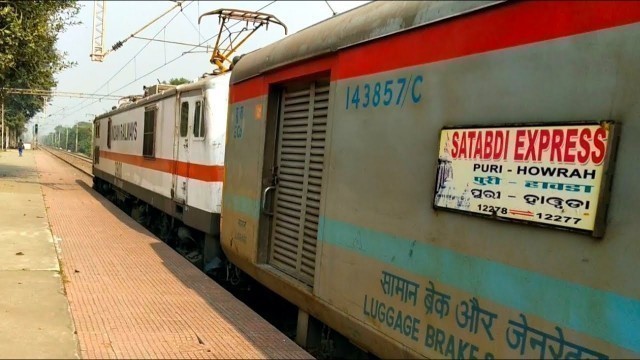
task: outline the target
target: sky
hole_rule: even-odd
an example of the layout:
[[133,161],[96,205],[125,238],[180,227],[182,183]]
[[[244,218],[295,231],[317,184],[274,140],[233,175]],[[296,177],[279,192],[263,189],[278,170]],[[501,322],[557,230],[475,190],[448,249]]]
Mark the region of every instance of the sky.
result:
[[[131,38],[121,48],[108,54],[101,63],[91,61],[94,1],[79,1],[82,9],[76,18],[81,24],[73,26],[59,35],[57,46],[59,50],[67,53],[67,60],[78,63],[73,67],[62,71],[56,77],[58,84],[56,90],[62,92],[125,95],[142,94],[143,85],[152,85],[158,82],[182,77],[193,80],[214,69],[209,60],[211,53],[199,52],[184,53],[194,47]],[[136,36],[192,44],[200,44],[214,36],[207,44],[213,46],[219,28],[217,16],[204,17],[198,25],[198,15],[209,11],[225,8],[255,11],[264,7],[261,11],[275,16],[287,26],[289,35],[333,16],[332,9],[338,14],[364,4],[369,1],[183,1],[181,12],[178,7],[142,31]],[[105,48],[110,49],[113,44],[126,38],[175,5],[174,1],[106,1],[104,21],[105,25]],[[90,121],[98,114],[102,114],[117,104],[117,100],[74,98],[57,96],[50,99],[47,108],[46,119],[43,111],[31,119],[31,124],[38,122],[40,137],[50,133],[57,125],[70,126],[80,121]],[[283,27],[269,26],[268,30],[261,28],[239,49],[238,54],[248,53],[285,37]]]

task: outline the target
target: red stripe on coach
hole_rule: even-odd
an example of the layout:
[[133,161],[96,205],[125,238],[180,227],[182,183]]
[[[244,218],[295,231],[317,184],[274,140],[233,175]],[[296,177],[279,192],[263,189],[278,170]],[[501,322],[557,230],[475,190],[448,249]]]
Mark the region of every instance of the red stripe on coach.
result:
[[[339,61],[332,71],[332,80],[339,80],[456,58],[529,44],[640,22],[640,1],[523,1],[506,3],[408,31],[400,35],[393,35],[347,49],[339,54]],[[268,84],[310,74],[325,66],[332,65],[331,57],[320,60],[314,59],[283,68],[283,70],[261,76],[233,85],[231,91],[231,102],[233,103],[268,94]],[[332,68],[326,66],[323,70],[327,71]]]
[[118,153],[101,150],[100,157],[144,168],[171,174],[176,174],[183,177],[208,182],[223,182],[224,178],[224,166],[214,165],[206,165],[182,162],[168,159],[156,158],[147,158],[142,156]]

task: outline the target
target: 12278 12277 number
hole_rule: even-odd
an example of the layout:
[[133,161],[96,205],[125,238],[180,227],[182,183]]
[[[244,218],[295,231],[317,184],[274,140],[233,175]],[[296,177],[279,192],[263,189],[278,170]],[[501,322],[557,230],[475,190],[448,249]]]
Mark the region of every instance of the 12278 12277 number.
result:
[[578,224],[582,219],[574,217],[569,216],[557,215],[541,213],[536,213],[535,216],[540,219],[557,222],[573,224]]
[[357,84],[353,86],[348,86],[346,93],[346,110],[356,109],[376,108],[380,106],[398,106],[403,107],[407,100],[415,104],[419,103],[422,98],[422,85],[424,80],[422,75],[411,75],[409,78],[403,77],[370,83]]
[[506,207],[502,207],[487,205],[483,205],[479,204],[478,206],[477,204],[478,211],[483,212],[487,212],[492,214],[496,214],[505,215],[508,213],[508,209]]

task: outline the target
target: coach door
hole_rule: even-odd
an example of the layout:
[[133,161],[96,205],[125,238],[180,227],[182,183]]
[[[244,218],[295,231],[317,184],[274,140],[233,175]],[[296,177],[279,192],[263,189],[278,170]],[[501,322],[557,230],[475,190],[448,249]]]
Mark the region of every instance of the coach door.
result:
[[323,168],[329,99],[329,81],[311,83],[285,89],[282,94],[276,155],[276,182],[268,261],[273,266],[291,275],[306,284],[313,285],[315,271],[316,251],[322,187]]
[[183,203],[187,203],[187,192],[189,184],[189,173],[191,134],[189,130],[192,126],[194,109],[195,97],[191,96],[181,96],[179,106],[179,116],[177,148],[177,160],[175,169],[174,194],[174,199],[179,202]]

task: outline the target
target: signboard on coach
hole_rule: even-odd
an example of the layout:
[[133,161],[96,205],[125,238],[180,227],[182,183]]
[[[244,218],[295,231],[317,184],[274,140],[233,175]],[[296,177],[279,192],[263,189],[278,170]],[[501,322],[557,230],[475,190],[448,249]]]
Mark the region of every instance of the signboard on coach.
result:
[[475,214],[505,220],[519,221],[587,233],[596,237],[603,237],[611,175],[609,169],[612,165],[617,144],[617,127],[613,121],[573,124],[555,124],[551,125],[457,128],[446,128],[441,131],[434,203],[435,208]]

